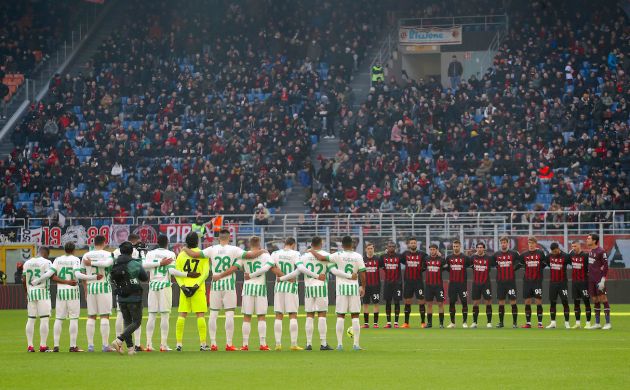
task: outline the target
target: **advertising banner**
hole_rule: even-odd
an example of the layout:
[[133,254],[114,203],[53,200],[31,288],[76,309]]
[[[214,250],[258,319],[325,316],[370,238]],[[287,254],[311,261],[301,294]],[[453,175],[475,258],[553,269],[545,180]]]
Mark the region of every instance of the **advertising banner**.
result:
[[403,45],[451,45],[462,44],[462,26],[453,26],[446,28],[433,27],[425,28],[401,27],[399,29],[399,42]]

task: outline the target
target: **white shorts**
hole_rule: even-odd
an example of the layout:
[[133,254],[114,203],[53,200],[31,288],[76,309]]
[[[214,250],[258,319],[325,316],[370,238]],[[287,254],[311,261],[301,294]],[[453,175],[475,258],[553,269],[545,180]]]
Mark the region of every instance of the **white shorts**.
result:
[[160,290],[155,291],[153,290],[149,290],[148,295],[148,313],[170,313],[172,306],[172,287],[167,287]]
[[51,312],[51,299],[44,299],[43,300],[29,301],[27,304],[27,313],[28,317],[32,318],[41,317],[46,317],[50,316]]
[[361,312],[361,301],[359,295],[337,295],[336,300],[336,314],[356,314]]
[[112,303],[112,293],[101,293],[99,294],[87,294],[87,308],[88,316],[93,316],[97,315],[101,316],[106,315],[108,316],[111,315]]
[[274,312],[279,313],[297,313],[299,305],[299,299],[298,294],[294,293],[275,292],[274,297]]
[[268,308],[268,300],[266,296],[242,296],[242,314],[251,316],[254,315],[266,315]]
[[67,319],[78,319],[80,314],[80,300],[76,299],[71,300],[57,300],[55,309],[56,315],[56,319],[64,320]]
[[305,298],[305,309],[306,313],[321,312],[327,312],[328,306],[328,297],[319,297],[315,298]]
[[216,291],[212,290],[210,293],[210,310],[232,310],[236,308],[237,302],[236,290],[222,290]]

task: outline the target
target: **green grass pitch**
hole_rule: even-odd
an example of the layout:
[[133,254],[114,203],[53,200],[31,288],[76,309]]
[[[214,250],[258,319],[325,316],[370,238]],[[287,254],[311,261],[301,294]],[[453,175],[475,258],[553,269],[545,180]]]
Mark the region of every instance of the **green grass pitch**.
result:
[[[27,315],[24,310],[0,311],[0,389],[108,388],[131,389],[145,388],[204,389],[231,386],[253,388],[349,388],[371,389],[394,388],[398,389],[439,388],[524,388],[624,388],[630,381],[630,305],[612,305],[613,330],[609,331],[564,330],[562,314],[558,316],[560,328],[554,330],[524,329],[486,329],[485,312],[481,309],[479,329],[461,329],[461,316],[457,316],[458,329],[419,329],[419,315],[412,316],[412,329],[362,329],[361,342],[366,351],[351,352],[351,339],[344,334],[346,351],[259,352],[257,330],[254,319],[250,341],[251,352],[199,352],[196,322],[192,316],[187,320],[183,353],[142,353],[133,357],[109,353],[71,354],[67,352],[68,345],[67,322],[64,326],[60,354],[42,353],[27,354],[24,330]],[[328,314],[328,339],[331,346],[336,344],[334,315]],[[86,348],[84,317],[79,324],[79,346]],[[299,317],[299,344],[305,346],[304,316]],[[237,315],[234,344],[240,346],[241,317]],[[219,318],[219,347],[225,346],[223,318]],[[268,316],[268,345],[273,346],[273,318]],[[169,344],[174,347],[175,311],[172,316]],[[285,317],[283,346],[288,347],[288,319]],[[159,319],[154,336],[154,345],[159,345]],[[52,348],[53,323],[51,319],[49,344]],[[35,345],[39,343],[39,322],[36,326]],[[95,340],[100,342],[100,330],[97,322]],[[519,322],[523,323],[525,315],[520,307]],[[319,345],[318,333],[315,328],[314,345]],[[505,319],[511,324],[509,308]],[[546,312],[544,322],[548,325],[549,317]],[[381,327],[386,322],[382,312]],[[498,319],[495,305],[494,322]],[[112,318],[111,326],[113,338],[114,322]],[[351,324],[347,318],[346,329]]]

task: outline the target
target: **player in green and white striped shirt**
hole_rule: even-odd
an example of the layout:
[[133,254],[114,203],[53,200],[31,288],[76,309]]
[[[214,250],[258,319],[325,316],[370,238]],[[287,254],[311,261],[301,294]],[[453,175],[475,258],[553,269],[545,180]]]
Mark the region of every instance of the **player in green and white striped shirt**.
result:
[[[242,292],[242,304],[243,322],[242,327],[243,343],[240,351],[248,351],[249,338],[251,331],[251,319],[254,314],[257,315],[260,345],[259,349],[262,351],[269,351],[266,341],[266,314],[268,309],[266,276],[266,272],[274,265],[270,255],[267,253],[263,253],[259,257],[249,260],[239,259],[236,264],[217,277],[223,277],[231,274],[240,268],[244,273],[244,280]],[[260,250],[260,237],[254,236],[249,239],[249,245],[252,250]]]
[[[69,319],[70,348],[69,352],[84,352],[77,347],[78,321],[80,313],[80,291],[75,273],[80,273],[80,259],[73,255],[75,250],[75,246],[74,242],[69,242],[64,245],[65,255],[60,256],[55,259],[49,271],[41,277],[43,279],[51,277],[57,284],[56,308],[55,306],[56,316],[53,333],[54,335],[54,345],[53,352],[59,352],[59,345],[62,329],[62,324],[65,319]],[[39,283],[39,281],[34,281],[34,283]]]
[[33,345],[34,328],[37,316],[40,318],[40,352],[47,352],[51,351],[47,345],[47,339],[49,332],[49,318],[51,310],[50,289],[50,283],[48,278],[41,278],[52,266],[51,262],[47,258],[49,254],[49,250],[45,247],[41,247],[38,252],[39,256],[28,260],[24,263],[23,268],[22,280],[27,296],[27,313],[28,317],[26,327],[26,332],[28,347],[28,352],[35,352]]
[[88,319],[86,325],[86,331],[88,343],[88,352],[94,352],[94,340],[96,317],[100,316],[100,328],[102,340],[102,352],[111,352],[112,350],[109,346],[109,338],[110,328],[109,319],[112,307],[112,295],[109,277],[113,263],[113,259],[112,254],[104,249],[106,244],[106,238],[100,234],[94,237],[94,249],[84,254],[82,260],[81,267],[80,278],[85,280],[84,285],[86,292]]
[[[326,275],[329,271],[339,277],[352,278],[352,274],[347,274],[339,270],[331,263],[317,260],[311,253],[307,252],[300,257],[303,264],[298,266],[298,270],[281,278],[282,279],[295,277],[295,272],[304,273],[306,322],[305,326],[306,334],[306,350],[312,350],[312,338],[314,331],[314,317],[316,312],[318,315],[318,329],[320,337],[320,350],[324,351],[333,349],[327,344],[327,325],[326,318],[328,306],[328,285]],[[316,250],[321,256],[327,256],[330,254],[320,249],[322,248],[322,241],[321,237],[316,236],[311,239],[311,249]]]
[[329,256],[323,256],[311,248],[310,253],[319,260],[327,260],[334,264],[337,268],[347,273],[356,274],[360,274],[361,284],[355,279],[336,278],[336,311],[338,316],[336,327],[336,332],[338,343],[337,350],[343,350],[343,339],[345,316],[347,313],[351,313],[354,343],[353,350],[362,350],[359,344],[360,332],[359,316],[361,309],[361,304],[360,297],[364,295],[365,291],[365,266],[363,258],[360,254],[353,251],[354,244],[351,236],[343,236],[342,243],[343,250],[335,253]]
[[147,340],[146,351],[150,353],[153,349],[152,344],[152,340],[157,314],[160,313],[160,326],[161,332],[160,351],[164,352],[172,350],[168,347],[167,343],[169,328],[169,317],[172,307],[172,289],[171,276],[180,277],[187,277],[189,273],[177,270],[173,262],[176,257],[175,253],[167,249],[169,243],[167,235],[160,235],[157,240],[158,248],[148,252],[143,262],[143,267],[149,275],[148,312],[149,312],[146,327],[146,336]]
[[272,270],[277,276],[274,292],[274,310],[276,314],[274,325],[274,333],[277,351],[281,351],[282,324],[284,313],[289,315],[291,350],[296,351],[304,349],[297,345],[298,331],[297,313],[299,305],[297,275],[289,278],[281,278],[297,270],[297,267],[302,265],[299,252],[295,250],[296,246],[296,242],[294,238],[290,237],[285,240],[284,248],[273,252],[271,256],[274,263]]
[[238,259],[249,259],[259,257],[265,250],[250,251],[248,252],[238,247],[229,244],[230,240],[230,232],[226,229],[222,229],[219,233],[219,244],[206,248],[201,252],[187,248],[181,249],[194,258],[204,257],[210,259],[210,272],[213,274],[212,279],[210,299],[209,332],[211,343],[211,351],[217,351],[216,338],[217,320],[220,309],[225,310],[225,326],[227,346],[225,351],[237,351],[233,344],[234,320],[234,311],[237,303],[235,285],[235,275],[232,273],[228,275],[223,273],[235,265]]

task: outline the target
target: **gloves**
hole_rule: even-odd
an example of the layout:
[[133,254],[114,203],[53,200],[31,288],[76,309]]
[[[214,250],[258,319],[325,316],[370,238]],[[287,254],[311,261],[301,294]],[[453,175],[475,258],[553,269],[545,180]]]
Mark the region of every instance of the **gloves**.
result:
[[195,294],[199,287],[200,286],[196,285],[194,286],[182,286],[180,287],[182,291],[186,297],[190,297]]
[[598,284],[597,285],[598,289],[601,291],[603,291],[605,287],[605,277],[602,277],[602,278]]

